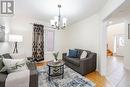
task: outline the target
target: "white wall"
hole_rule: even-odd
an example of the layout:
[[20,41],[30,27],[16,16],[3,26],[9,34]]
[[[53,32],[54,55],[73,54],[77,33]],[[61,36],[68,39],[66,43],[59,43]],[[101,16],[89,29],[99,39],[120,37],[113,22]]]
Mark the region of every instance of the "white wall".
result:
[[67,38],[68,42],[68,48],[81,48],[90,50],[94,52],[97,52],[98,51],[98,47],[99,43],[98,44],[99,38],[99,15],[97,14],[95,15],[94,15],[77,23],[73,25],[72,25],[66,29],[67,31],[67,35],[66,35],[68,39]]
[[89,50],[98,54],[99,50],[99,40],[100,24],[100,20],[99,16],[100,18],[99,14],[96,14],[79,22],[75,24],[74,24],[66,29],[67,33],[66,31],[67,35],[66,33],[67,42],[68,42],[66,46],[66,48],[70,49],[71,48],[79,48]]
[[107,2],[106,3],[101,11],[101,19],[103,20],[108,18],[110,14],[116,10],[119,6],[121,6],[122,3],[126,1],[127,0],[107,0]]
[[121,23],[117,24],[111,25],[107,27],[107,37],[108,49],[110,49],[113,53],[114,51],[114,42],[115,36],[120,35],[124,35],[125,33],[125,23]]
[[[39,23],[46,24],[44,22],[33,19],[20,17],[16,17],[14,16],[11,21],[11,28],[10,33],[12,34],[16,34],[24,36],[23,37],[23,42],[22,43],[18,43],[18,50],[20,54],[26,54],[26,56],[31,56],[32,54],[32,39],[33,25],[29,23]],[[13,45],[11,48],[11,53],[13,50]]]
[[64,30],[55,30],[55,34],[54,47],[54,51],[52,52],[45,52],[45,61],[51,60],[55,59],[54,58],[52,54],[54,52],[59,52],[59,54],[58,58],[61,59],[62,59],[62,53],[66,51],[63,50],[65,50],[64,46],[66,43],[66,39],[65,41],[66,37],[65,39],[66,36]]
[[[20,54],[25,54],[27,56],[31,56],[32,54],[32,39],[33,25],[29,23],[37,23],[42,24],[46,26],[48,25],[48,23],[43,21],[44,20],[39,20],[30,18],[22,17],[13,17],[11,23],[11,30],[10,30],[11,32],[9,33],[14,34],[22,35],[23,37],[23,41],[22,43],[18,43],[18,49]],[[63,33],[60,31],[55,31],[55,44],[54,48],[55,46],[55,51],[59,51],[61,52],[62,50],[62,46],[63,40],[64,40],[62,36],[64,35],[60,33]],[[52,52],[45,52],[45,61],[47,60],[51,60],[53,59]],[[11,44],[11,53],[13,50],[13,44]],[[61,53],[60,56],[59,56],[61,59]],[[45,27],[45,29],[49,29],[47,28]]]
[[[69,48],[84,48],[98,53],[99,58],[98,56],[99,69],[102,75],[105,75],[106,69],[105,70],[106,60],[105,55],[106,47],[105,49],[106,43],[105,36],[104,36],[106,32],[105,31],[105,25],[103,24],[103,20],[109,16],[112,12],[122,4],[125,0],[108,0],[107,4],[105,6],[101,11],[101,13],[100,18],[98,14],[94,14],[96,15],[90,17],[83,20],[78,23],[75,24],[68,28],[67,27],[68,31],[65,31],[62,35],[59,31],[58,33],[60,34],[56,34],[57,36],[57,42],[56,40],[57,45],[55,45],[57,48],[57,50],[62,49],[60,46],[63,46],[63,49],[67,50]],[[24,36],[24,38],[26,38],[19,48],[20,52],[25,52],[29,57],[31,54],[31,49],[30,49],[32,45],[30,41],[31,39],[31,32],[32,26],[28,23],[33,22],[37,22],[37,20],[25,18],[20,18],[20,17],[18,18],[14,18],[11,24],[12,25],[11,27],[12,33],[15,33],[20,34]],[[61,41],[63,45],[58,45]],[[49,59],[53,57],[51,57],[46,57],[46,59]],[[66,33],[66,35],[63,34]],[[22,45],[25,44],[27,45]],[[63,39],[62,37],[63,35]],[[70,46],[69,44],[70,42]]]
[[125,32],[127,37],[126,38],[126,45],[124,51],[125,51],[124,54],[125,54],[124,59],[124,67],[129,70],[130,70],[130,39],[128,39],[128,25],[130,22],[130,18],[126,18],[125,25],[126,23],[125,28]]
[[8,34],[10,31],[10,18],[6,17],[0,17],[0,25],[6,26],[5,27],[5,42],[0,42],[0,54],[3,54],[9,52],[9,45],[7,41],[8,41]]
[[106,29],[107,25],[105,21],[103,20],[105,20],[109,17],[111,13],[115,11],[117,8],[121,6],[121,4],[125,2],[127,0],[108,0],[107,2],[101,11],[101,17],[100,15],[101,20],[101,24],[100,37],[100,48],[99,46],[100,50],[99,54],[100,58],[100,64],[99,62],[100,66],[99,64],[100,68],[100,73],[103,75],[107,74],[106,73],[106,69],[107,65],[106,67],[107,62],[106,57],[106,51],[107,47],[106,49],[107,42],[106,37],[107,39],[106,33]]

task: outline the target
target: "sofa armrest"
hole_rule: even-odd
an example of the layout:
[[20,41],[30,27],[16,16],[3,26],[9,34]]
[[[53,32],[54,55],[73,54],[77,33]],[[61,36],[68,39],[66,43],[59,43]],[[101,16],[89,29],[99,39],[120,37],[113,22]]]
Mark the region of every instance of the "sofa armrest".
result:
[[38,87],[38,74],[36,64],[34,62],[31,62],[27,63],[28,68],[30,71],[30,85],[29,83],[30,86],[28,87]]
[[97,54],[96,53],[92,53],[86,58],[96,58],[97,56]]
[[82,65],[87,65],[88,62],[92,61],[96,61],[96,53],[92,53],[86,58],[80,59],[80,65],[81,65],[84,66]]
[[36,70],[37,68],[35,63],[29,62],[28,64],[27,62],[28,69],[31,70]]
[[38,87],[38,74],[37,70],[30,70],[30,85],[29,83],[30,86],[28,87]]
[[92,53],[86,58],[84,58],[80,60],[80,68],[83,75],[85,75],[85,71],[89,71],[88,72],[92,70],[96,69],[96,57],[97,57],[96,53]]
[[0,87],[5,87],[5,81],[7,77],[7,74],[0,73]]

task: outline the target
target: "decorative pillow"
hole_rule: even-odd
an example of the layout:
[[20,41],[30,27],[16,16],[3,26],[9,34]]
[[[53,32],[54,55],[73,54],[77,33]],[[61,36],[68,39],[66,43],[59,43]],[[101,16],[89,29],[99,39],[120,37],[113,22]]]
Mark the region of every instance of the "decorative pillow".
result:
[[80,57],[80,59],[86,58],[87,54],[87,52],[85,51],[83,51]]
[[74,50],[77,50],[77,58],[81,58],[80,57],[82,53],[82,51],[77,49]]
[[69,51],[67,51],[67,55],[65,56],[69,56]]
[[72,58],[77,58],[77,50],[73,50],[69,49],[69,57]]
[[70,49],[67,51],[67,55],[69,58],[69,50],[76,50],[74,49]]
[[4,54],[1,56],[7,59],[12,59],[12,58],[9,53],[5,53],[7,54]]
[[3,62],[5,66],[4,68],[6,68],[7,72],[10,73],[24,70],[27,70],[28,68],[26,64],[26,60],[24,59],[3,59]]

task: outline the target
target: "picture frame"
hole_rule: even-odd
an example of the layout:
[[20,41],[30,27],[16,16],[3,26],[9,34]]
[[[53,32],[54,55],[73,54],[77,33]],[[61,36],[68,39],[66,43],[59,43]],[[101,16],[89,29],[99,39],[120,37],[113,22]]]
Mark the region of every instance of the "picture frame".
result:
[[128,39],[130,39],[130,22],[128,25]]

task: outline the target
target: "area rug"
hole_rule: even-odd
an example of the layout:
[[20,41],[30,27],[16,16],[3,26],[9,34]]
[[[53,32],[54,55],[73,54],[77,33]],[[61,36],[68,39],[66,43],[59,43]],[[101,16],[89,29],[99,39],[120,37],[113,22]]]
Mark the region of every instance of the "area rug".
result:
[[48,76],[47,72],[48,74],[47,70],[48,72],[48,67],[46,66],[42,68],[39,68],[38,70],[39,76],[39,80],[38,84],[39,82],[39,87],[95,87],[95,84],[93,82],[86,78],[82,76],[68,67],[66,66],[65,65],[64,72],[64,76],[63,80],[60,76],[53,78],[55,77],[51,78],[50,77],[50,81],[48,80]]

